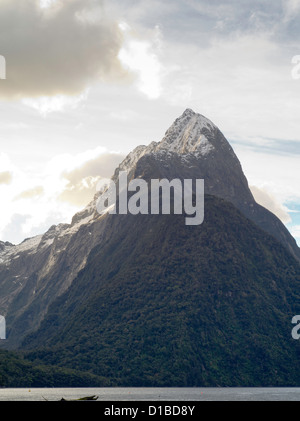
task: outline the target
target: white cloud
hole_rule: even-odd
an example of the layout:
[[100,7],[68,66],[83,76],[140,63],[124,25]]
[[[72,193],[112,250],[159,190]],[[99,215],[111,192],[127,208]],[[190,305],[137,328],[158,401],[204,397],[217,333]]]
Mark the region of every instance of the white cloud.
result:
[[160,59],[167,77],[161,78],[161,98],[172,106],[180,106],[189,107],[212,119],[225,133],[227,137],[238,138],[248,137],[267,139],[267,138],[280,139],[299,140],[300,122],[298,113],[299,105],[300,82],[294,80],[291,76],[291,57],[286,57],[286,52],[280,45],[274,42],[268,34],[241,34],[223,40],[212,37],[208,46],[180,43],[174,44],[165,40],[162,45],[163,51]]
[[87,99],[88,93],[88,89],[81,94],[72,96],[60,95],[56,95],[52,97],[42,96],[38,98],[23,98],[22,103],[28,106],[39,112],[42,116],[46,116],[52,112],[61,112],[63,111],[73,109],[79,106],[83,101]]
[[297,16],[300,10],[300,1],[298,0],[282,0],[283,9],[285,13],[283,21],[286,23],[288,22]]
[[139,114],[135,111],[128,109],[124,110],[122,110],[118,112],[114,111],[111,111],[109,114],[109,118],[111,118],[113,120],[126,122],[129,121],[135,121],[139,118]]
[[158,28],[155,29],[153,40],[138,39],[138,37],[134,35],[126,23],[122,22],[119,27],[123,32],[125,36],[125,41],[120,51],[118,56],[124,67],[137,74],[137,88],[150,99],[156,99],[160,97],[162,89],[162,78],[164,70],[159,58],[159,40],[160,32]]
[[9,157],[6,153],[2,152],[0,152],[0,165],[1,171],[4,171],[12,169],[12,165],[11,161]]
[[[291,57],[299,53],[296,25],[288,31],[289,26],[299,11],[299,0],[267,1],[254,0],[241,8],[238,0],[209,2],[200,0],[152,2],[126,0],[105,2],[109,13],[105,14],[100,2],[89,0],[30,0],[23,2],[16,0],[0,0],[0,26],[9,36],[0,39],[0,53],[4,54],[4,46],[10,54],[8,76],[13,77],[8,96],[25,98],[23,103],[10,103],[1,109],[1,150],[9,152],[20,163],[18,168],[0,154],[0,171],[12,174],[12,185],[0,185],[1,196],[7,206],[2,207],[1,218],[7,222],[16,213],[20,224],[27,227],[26,235],[30,235],[29,224],[36,223],[40,228],[43,221],[57,219],[60,213],[62,221],[77,207],[72,203],[90,191],[95,175],[81,170],[94,168],[93,155],[62,154],[66,150],[80,150],[83,141],[93,152],[99,143],[108,147],[128,151],[137,145],[160,140],[160,136],[187,106],[208,117],[218,125],[227,138],[239,141],[233,145],[242,163],[250,183],[269,194],[284,207],[292,198],[300,203],[299,182],[299,155],[284,154],[284,139],[294,142],[296,151],[300,130],[299,110],[300,82],[291,78]],[[26,202],[11,203],[16,195],[33,190],[42,184],[45,194]],[[28,105],[44,116],[54,111],[71,111],[62,115],[54,113],[45,120],[22,105]],[[281,142],[281,155],[272,153],[270,138]],[[103,83],[94,85],[87,96],[86,88],[99,81]],[[57,202],[57,198],[64,192],[64,201]],[[54,159],[45,165],[45,160],[55,155]],[[127,83],[106,83],[122,80]],[[95,156],[106,152],[99,149]],[[20,90],[16,80],[22,81]],[[35,6],[42,3],[43,10]]]
[[240,145],[234,145],[234,149],[242,165],[245,174],[250,185],[255,186],[267,192],[275,198],[277,202],[281,203],[282,205],[287,206],[287,203],[293,201],[300,201],[300,194],[299,187],[300,173],[299,156],[287,154],[286,155],[261,152],[260,149],[256,150]]
[[49,7],[57,1],[58,0],[40,0],[40,7],[43,8],[47,8]]
[[[300,239],[300,225],[295,225],[290,228],[291,234],[292,234],[294,238],[298,239],[298,243]],[[299,245],[300,247],[300,244]]]
[[0,230],[0,239],[4,241],[21,242],[25,237],[29,237],[45,231],[54,223],[70,222],[74,214],[88,204],[96,192],[96,185],[100,177],[110,177],[118,163],[123,159],[123,155],[115,152],[111,152],[101,146],[75,155],[69,154],[63,154],[55,157],[46,164],[43,171],[38,173],[22,170],[12,165],[8,155],[0,154],[0,162],[6,163],[6,167],[14,174],[9,186],[0,183],[0,193],[3,205],[1,209]]
[[272,193],[268,192],[266,188],[259,188],[255,186],[250,186],[250,189],[257,203],[264,207],[270,211],[274,214],[284,223],[288,223],[292,221],[291,217],[288,212],[288,208],[282,204],[277,201],[276,197]]
[[7,171],[2,171],[4,172],[0,172],[0,184],[10,184],[12,180],[12,176],[11,172]]

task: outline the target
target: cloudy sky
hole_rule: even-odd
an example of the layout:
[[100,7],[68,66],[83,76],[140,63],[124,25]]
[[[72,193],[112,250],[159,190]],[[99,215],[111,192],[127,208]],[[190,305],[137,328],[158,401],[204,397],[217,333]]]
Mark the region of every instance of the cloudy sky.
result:
[[206,116],[220,128],[237,153],[256,199],[279,216],[300,244],[300,24],[300,0],[121,0],[0,0],[0,191],[1,197],[0,240],[18,243],[27,237],[42,233],[54,224],[70,221],[73,214],[84,207],[94,195],[97,182],[102,177],[109,177],[120,161],[136,146],[160,140],[169,126],[187,107]]

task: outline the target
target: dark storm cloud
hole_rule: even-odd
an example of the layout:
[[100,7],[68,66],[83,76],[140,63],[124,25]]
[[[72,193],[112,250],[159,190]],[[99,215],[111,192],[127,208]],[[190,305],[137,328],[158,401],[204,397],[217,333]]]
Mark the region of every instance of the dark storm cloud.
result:
[[6,81],[0,81],[0,98],[15,98],[41,96],[49,96],[59,94],[77,94],[96,80],[119,77],[123,74],[118,58],[119,49],[122,43],[122,37],[117,23],[106,16],[102,2],[92,0],[58,0],[47,8],[41,8],[38,0],[0,0],[0,54],[6,58]]

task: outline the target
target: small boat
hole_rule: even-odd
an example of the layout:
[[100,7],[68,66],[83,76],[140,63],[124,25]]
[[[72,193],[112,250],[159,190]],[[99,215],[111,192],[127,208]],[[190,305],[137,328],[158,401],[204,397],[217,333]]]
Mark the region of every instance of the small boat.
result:
[[92,396],[84,397],[76,399],[69,399],[71,400],[63,398],[62,397],[61,401],[94,401],[98,399],[98,396],[94,395]]

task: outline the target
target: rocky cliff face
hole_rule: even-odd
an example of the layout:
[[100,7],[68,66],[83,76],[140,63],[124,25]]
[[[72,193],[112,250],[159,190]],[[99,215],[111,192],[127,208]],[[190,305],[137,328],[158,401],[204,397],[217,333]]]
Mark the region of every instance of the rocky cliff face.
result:
[[[0,313],[7,318],[7,340],[4,346],[13,348],[17,347],[26,335],[37,328],[47,311],[50,304],[70,286],[80,270],[84,268],[90,252],[97,245],[106,243],[113,234],[108,215],[100,216],[96,210],[97,194],[94,200],[81,212],[75,215],[70,225],[66,224],[51,227],[45,234],[27,240],[16,246],[9,243],[0,242]],[[300,253],[295,241],[278,218],[256,203],[250,191],[239,161],[230,145],[218,128],[210,121],[203,116],[188,109],[173,123],[160,143],[153,142],[148,146],[139,146],[129,154],[116,170],[112,178],[116,180],[120,171],[128,170],[129,178],[166,178],[170,179],[201,178],[205,179],[205,193],[216,196],[230,202],[261,228],[279,240],[296,259],[300,260]]]
[[281,221],[269,211],[255,202],[240,163],[232,148],[220,130],[209,120],[203,116],[187,109],[173,124],[167,131],[164,137],[160,143],[153,142],[148,146],[140,146],[130,153],[115,172],[114,179],[118,176],[119,171],[128,171],[130,177],[135,178],[139,177],[148,180],[152,178],[182,179],[193,178],[201,178],[205,180],[205,193],[213,195],[229,201],[241,211],[245,216],[253,221],[261,228],[281,242],[296,259],[300,261],[300,250],[294,239]]
[[115,386],[215,387],[220,386],[290,386],[299,384],[300,374],[295,368],[299,363],[299,343],[291,337],[293,315],[299,314],[300,292],[300,265],[280,243],[244,216],[230,203],[214,196],[205,195],[206,216],[202,225],[186,226],[184,215],[107,215],[111,237],[93,249],[84,268],[77,276],[68,290],[52,303],[38,330],[25,338],[22,347],[26,357],[34,362],[87,371],[106,378]]
[[16,348],[24,336],[29,332],[37,328],[40,322],[47,311],[49,304],[69,287],[77,274],[85,265],[88,254],[95,245],[102,241],[106,227],[105,216],[101,218],[94,207],[90,206],[73,218],[72,224],[61,224],[50,228],[45,234],[26,240],[19,245],[6,245],[0,252],[0,313],[6,317],[7,325],[7,341],[1,345],[7,348]]

